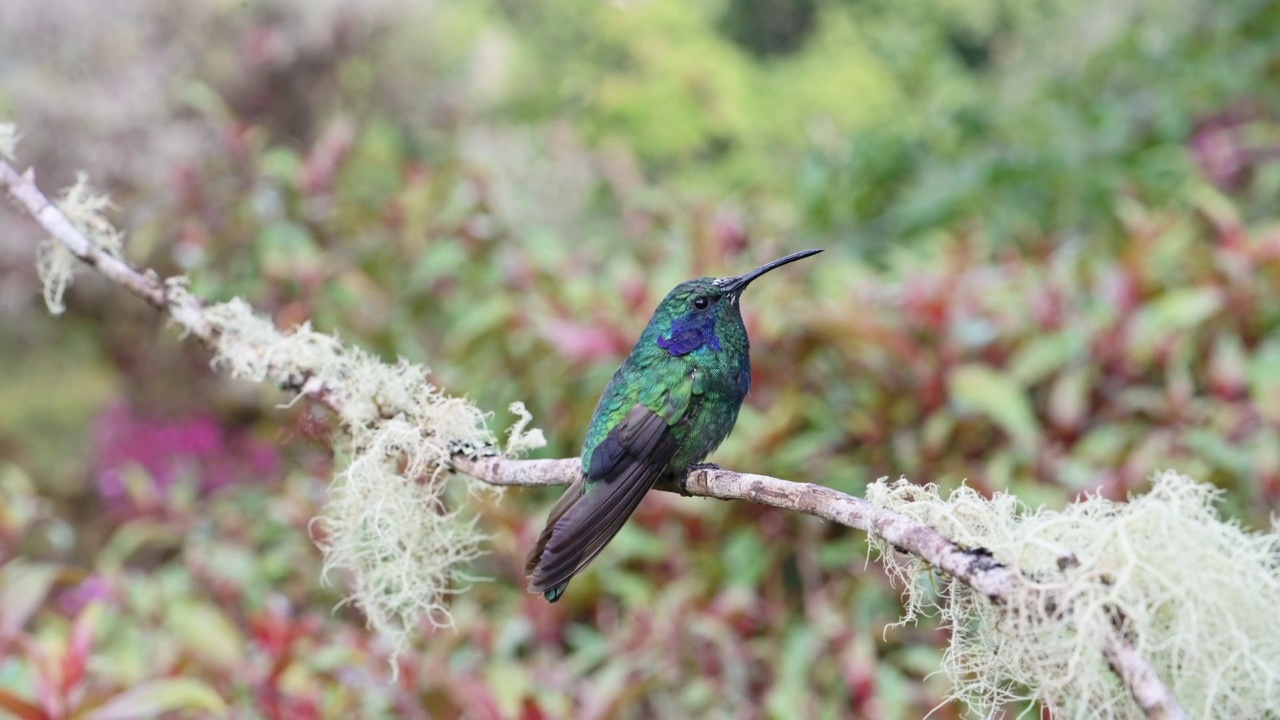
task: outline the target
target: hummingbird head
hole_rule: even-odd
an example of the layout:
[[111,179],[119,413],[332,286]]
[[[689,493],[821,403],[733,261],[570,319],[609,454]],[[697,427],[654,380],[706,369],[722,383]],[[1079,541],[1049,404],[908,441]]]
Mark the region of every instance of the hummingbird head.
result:
[[785,264],[819,253],[822,250],[812,249],[794,253],[761,266],[745,274],[720,278],[705,277],[687,281],[675,287],[663,300],[650,323],[650,329],[658,331],[657,344],[673,356],[685,355],[705,346],[720,351],[720,331],[740,331],[742,327],[739,300],[742,293],[751,282],[762,275]]

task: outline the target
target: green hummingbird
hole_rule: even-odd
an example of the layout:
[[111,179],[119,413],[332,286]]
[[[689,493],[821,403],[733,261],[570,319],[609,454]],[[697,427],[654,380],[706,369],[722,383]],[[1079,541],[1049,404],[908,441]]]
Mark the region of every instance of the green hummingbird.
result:
[[612,377],[596,406],[581,452],[582,473],[552,508],[546,525],[525,563],[531,592],[541,593],[553,603],[562,596],[570,580],[597,556],[635,510],[644,494],[662,478],[679,479],[720,445],[733,428],[751,383],[749,342],[738,304],[742,292],[753,280],[778,267],[821,252],[815,248],[787,255],[742,275],[720,278],[698,278],[678,284],[661,302],[629,355]]

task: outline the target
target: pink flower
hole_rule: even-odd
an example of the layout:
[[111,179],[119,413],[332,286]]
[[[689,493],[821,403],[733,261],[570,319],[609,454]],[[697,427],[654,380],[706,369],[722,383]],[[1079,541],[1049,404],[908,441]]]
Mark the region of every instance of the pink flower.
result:
[[222,427],[215,417],[208,415],[162,418],[143,415],[123,402],[109,405],[95,421],[95,462],[99,494],[116,510],[136,509],[138,492],[130,493],[125,481],[129,467],[141,468],[152,483],[146,494],[162,503],[178,477],[192,475],[201,494],[241,482],[267,480],[277,475],[281,464],[275,447],[257,439],[247,427]]

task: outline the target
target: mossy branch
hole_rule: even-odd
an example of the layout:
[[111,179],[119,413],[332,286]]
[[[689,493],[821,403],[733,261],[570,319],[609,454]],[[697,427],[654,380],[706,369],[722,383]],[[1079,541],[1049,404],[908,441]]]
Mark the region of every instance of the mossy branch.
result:
[[[985,596],[992,604],[1016,611],[1019,598],[1026,596],[1027,578],[995,560],[984,548],[966,548],[946,538],[934,528],[872,502],[819,485],[720,469],[693,469],[682,483],[657,488],[689,495],[724,500],[744,500],[767,506],[803,513],[866,532],[898,552],[910,554]],[[1151,666],[1117,628],[1106,636],[1100,649],[1111,670],[1121,679],[1133,699],[1148,717],[1172,720],[1188,717],[1178,701]],[[495,457],[474,459],[454,457],[453,468],[491,484],[518,486],[568,485],[580,470],[580,459],[538,460],[517,460]],[[1061,564],[1068,567],[1077,561],[1069,553],[1062,555]]]
[[[153,271],[140,272],[93,240],[36,187],[32,171],[22,174],[0,159],[0,186],[67,251],[147,302],[210,348],[235,374],[273,383],[332,408],[358,444],[374,449],[364,459],[378,466],[360,478],[385,476],[393,481],[439,475],[440,470],[452,469],[494,486],[567,485],[578,472],[579,460],[521,460],[485,455],[485,433],[469,410],[461,409],[441,426],[424,430],[423,408],[399,402],[409,386],[426,380],[407,365],[381,366],[381,375],[358,390],[344,385],[356,364],[367,373],[375,361],[307,328],[282,336],[241,302],[209,308],[188,292],[182,278],[160,279]],[[1043,590],[1043,584],[999,561],[981,547],[964,547],[909,514],[814,484],[717,469],[697,469],[678,487],[661,487],[700,497],[747,501],[803,513],[868,532],[892,569],[894,552],[905,553],[974,590],[1009,617],[1025,613],[1042,617],[1047,606],[1058,623],[1072,623],[1072,597]],[[1130,638],[1122,613],[1112,613],[1113,621],[1103,630],[1096,651],[1146,717],[1175,720],[1188,717],[1175,696]],[[390,520],[416,527],[424,517],[370,518],[359,514],[358,506],[342,507],[357,516],[337,519],[339,529],[367,533],[388,531]],[[448,593],[449,568],[473,554],[472,537],[463,535],[451,556],[436,568]],[[438,507],[439,495],[429,493],[404,501],[415,512],[452,519]],[[384,608],[403,623],[413,611],[431,613],[444,605],[421,601]],[[357,577],[371,594],[386,593],[393,578],[369,571]],[[409,470],[396,471],[382,457],[394,453],[408,454]],[[416,440],[425,434],[450,440],[448,452]],[[433,395],[426,400],[432,413],[456,400]],[[393,425],[387,432],[365,433],[369,423]],[[1065,550],[1058,559],[1064,571],[1076,560]],[[1129,715],[1122,708],[1108,707],[1108,716]],[[362,558],[342,557],[360,571]],[[379,626],[393,625],[394,616],[375,622]],[[293,343],[285,354],[279,343]],[[529,445],[513,438],[512,446]],[[356,473],[355,461],[346,474]],[[1026,605],[1033,598],[1040,608]]]

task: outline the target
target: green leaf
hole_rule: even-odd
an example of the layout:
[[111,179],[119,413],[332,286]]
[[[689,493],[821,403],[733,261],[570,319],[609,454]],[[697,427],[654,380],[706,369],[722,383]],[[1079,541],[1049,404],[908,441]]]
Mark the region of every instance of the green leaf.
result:
[[141,720],[154,717],[167,712],[182,710],[198,710],[221,717],[226,716],[227,706],[223,699],[206,684],[197,680],[186,678],[165,678],[145,682],[115,696],[86,716],[84,720]]
[[1212,287],[1173,290],[1143,306],[1133,317],[1130,338],[1131,348],[1141,356],[1145,356],[1154,350],[1155,344],[1170,333],[1192,329],[1202,324],[1221,309],[1224,301],[1220,289]]
[[1013,439],[1019,450],[1029,454],[1038,446],[1040,439],[1040,430],[1029,401],[1023,390],[1010,375],[1000,373],[988,366],[979,364],[970,364],[959,367],[953,371],[949,379],[949,390],[951,398],[959,409],[979,413],[989,418]]
[[765,546],[759,532],[754,527],[732,533],[725,544],[723,552],[728,585],[736,587],[749,588],[757,587],[766,573],[772,555]]
[[242,649],[245,643],[238,628],[218,609],[207,604],[179,601],[171,605],[168,612],[167,625],[184,644],[206,658],[224,667],[232,667],[243,660]]
[[294,278],[315,272],[321,261],[320,252],[311,234],[304,226],[288,221],[283,220],[270,223],[265,226],[257,237],[255,247],[261,268],[264,273],[274,277]]
[[1260,415],[1269,422],[1280,422],[1280,340],[1273,338],[1263,342],[1255,354],[1249,368],[1250,396]]
[[375,206],[387,202],[400,188],[402,180],[402,164],[405,157],[404,135],[394,124],[376,119],[369,122],[363,129],[347,161],[343,165],[338,178],[338,194],[352,202]]
[[1080,365],[1065,369],[1052,383],[1047,404],[1047,414],[1052,423],[1058,427],[1072,429],[1080,427],[1085,421],[1089,408],[1089,395],[1093,382],[1093,373],[1088,365]]
[[1192,428],[1187,430],[1180,440],[1195,456],[1230,472],[1239,478],[1250,479],[1253,468],[1253,458],[1240,447],[1212,430],[1197,428]]
[[1044,379],[1073,359],[1082,356],[1087,347],[1087,339],[1082,333],[1072,330],[1065,330],[1060,332],[1036,337],[1020,346],[1009,360],[1009,373],[1024,386],[1029,386]]
[[0,533],[15,537],[22,536],[40,515],[42,502],[26,473],[17,465],[6,462],[0,462]]
[[96,565],[100,571],[111,572],[118,571],[132,555],[145,546],[154,545],[167,548],[176,546],[182,539],[180,534],[170,525],[154,520],[141,519],[127,522],[117,530],[99,553]]
[[12,637],[18,633],[44,601],[61,570],[58,565],[41,563],[26,563],[15,559],[6,565],[0,573],[0,638]]
[[277,179],[292,185],[296,185],[302,169],[303,162],[294,149],[277,146],[267,149],[260,155],[259,160],[260,169],[263,176]]
[[818,656],[821,642],[815,631],[805,626],[796,626],[787,632],[777,664],[777,680],[765,696],[765,708],[769,717],[780,718],[804,716],[803,710],[809,707],[812,696],[808,684],[813,668],[814,658]]

